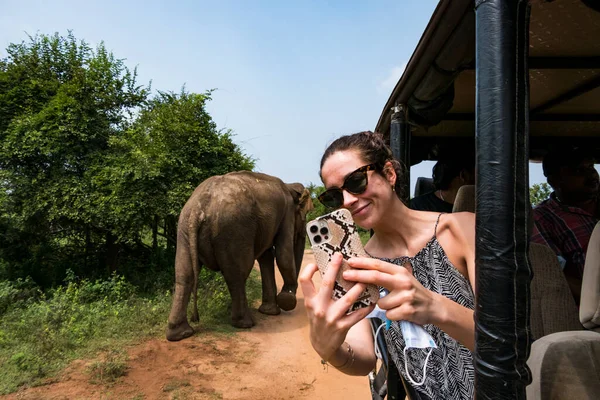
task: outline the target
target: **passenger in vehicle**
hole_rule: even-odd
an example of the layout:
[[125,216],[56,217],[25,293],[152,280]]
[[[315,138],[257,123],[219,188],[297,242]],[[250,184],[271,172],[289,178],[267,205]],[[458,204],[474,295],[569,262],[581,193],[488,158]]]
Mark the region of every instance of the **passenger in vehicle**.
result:
[[566,151],[556,151],[548,153],[543,159],[543,171],[548,183],[554,189],[549,198],[534,208],[535,229],[531,241],[549,246],[559,257],[564,273],[577,304],[579,305],[582,279],[586,253],[590,237],[594,228],[600,217],[600,205],[599,176],[594,166],[594,159],[585,149],[570,149]]
[[464,185],[471,185],[475,183],[475,161],[473,152],[457,149],[446,149],[432,169],[432,177],[435,190],[431,192],[418,196],[410,200],[409,207],[415,210],[451,213],[456,196],[460,187]]
[[319,198],[329,208],[345,208],[350,210],[357,225],[375,232],[364,248],[374,258],[352,258],[348,262],[354,268],[343,273],[344,278],[358,283],[337,301],[331,300],[334,281],[341,264],[341,256],[336,254],[323,277],[320,287],[315,287],[311,279],[318,269],[314,264],[307,265],[300,274],[299,281],[302,286],[310,327],[311,344],[324,361],[348,375],[366,375],[377,365],[371,324],[365,317],[373,310],[373,306],[347,314],[348,310],[368,284],[374,284],[390,292],[379,300],[378,306],[389,320],[378,333],[385,336],[391,359],[407,384],[409,392],[418,392],[419,398],[436,399],[474,399],[474,369],[471,351],[474,347],[474,287],[475,277],[474,248],[475,244],[474,213],[454,213],[444,214],[411,210],[401,200],[401,168],[381,135],[369,131],[337,138],[326,150],[321,160],[321,177],[327,190]]

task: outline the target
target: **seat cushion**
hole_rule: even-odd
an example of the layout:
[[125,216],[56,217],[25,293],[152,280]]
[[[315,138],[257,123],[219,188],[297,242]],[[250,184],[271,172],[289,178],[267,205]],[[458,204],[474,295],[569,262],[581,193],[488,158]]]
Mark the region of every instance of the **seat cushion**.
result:
[[426,194],[435,190],[435,187],[433,183],[433,179],[431,178],[422,177],[418,177],[415,186],[414,197],[417,197],[421,195]]
[[557,332],[584,329],[579,321],[577,308],[565,277],[561,269],[556,255],[549,247],[535,243],[530,243],[529,256],[531,267],[533,271],[533,278],[531,284],[531,314],[530,322],[533,337],[537,338]]
[[581,292],[581,296],[579,316],[582,324],[589,329],[600,330],[600,221],[595,227],[590,238],[586,255]]
[[459,188],[456,196],[452,212],[461,212],[466,211],[471,212],[475,212],[475,185],[464,185]]
[[531,347],[530,356],[527,363],[532,373],[532,382],[527,388],[527,400],[587,400],[598,399],[600,394],[600,333],[589,331],[576,331],[574,332],[559,332],[544,337],[534,342]]

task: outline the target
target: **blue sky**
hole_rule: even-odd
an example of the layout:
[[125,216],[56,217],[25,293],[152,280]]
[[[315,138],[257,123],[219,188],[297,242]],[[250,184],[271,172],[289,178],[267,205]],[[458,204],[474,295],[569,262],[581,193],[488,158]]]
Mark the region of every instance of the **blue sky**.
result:
[[[321,155],[331,141],[342,134],[374,129],[383,107],[411,55],[437,4],[436,0],[366,1],[185,1],[171,2],[147,1],[63,1],[0,0],[0,57],[5,57],[7,44],[27,40],[26,33],[67,34],[67,30],[94,46],[101,41],[130,68],[137,67],[139,84],[152,83],[152,89],[178,92],[184,84],[192,93],[217,88],[208,109],[219,128],[231,128],[235,134],[234,140],[250,155],[257,159],[257,170],[280,177],[286,182],[319,183],[318,168]],[[411,172],[413,183],[417,176],[431,176],[432,161],[414,166]],[[539,164],[531,166],[531,184],[545,181]]]

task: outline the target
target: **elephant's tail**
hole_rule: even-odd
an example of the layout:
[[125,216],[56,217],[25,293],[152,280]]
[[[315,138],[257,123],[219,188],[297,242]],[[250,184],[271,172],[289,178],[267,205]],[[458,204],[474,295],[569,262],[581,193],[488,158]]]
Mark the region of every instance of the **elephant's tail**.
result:
[[204,214],[201,210],[199,213],[193,212],[193,218],[188,219],[188,228],[189,248],[190,252],[191,264],[194,272],[195,284],[195,288],[197,285],[198,274],[200,267],[200,262],[198,240],[198,234],[204,221]]
[[198,233],[204,221],[204,213],[200,210],[198,215],[193,211],[193,218],[188,218],[188,227],[189,249],[191,265],[193,273],[193,280],[192,291],[193,307],[192,322],[198,322],[198,315],[197,296],[199,272],[201,267],[199,254],[198,237]]

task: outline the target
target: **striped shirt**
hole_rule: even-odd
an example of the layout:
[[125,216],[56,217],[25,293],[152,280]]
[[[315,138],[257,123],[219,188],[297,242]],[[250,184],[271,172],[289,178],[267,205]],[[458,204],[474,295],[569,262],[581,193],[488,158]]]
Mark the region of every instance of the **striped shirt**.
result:
[[591,234],[599,218],[577,207],[568,206],[559,202],[554,193],[549,198],[534,208],[535,229],[530,241],[548,246],[558,255],[566,260],[565,269],[569,269],[572,275],[580,280],[582,279],[586,252]]

